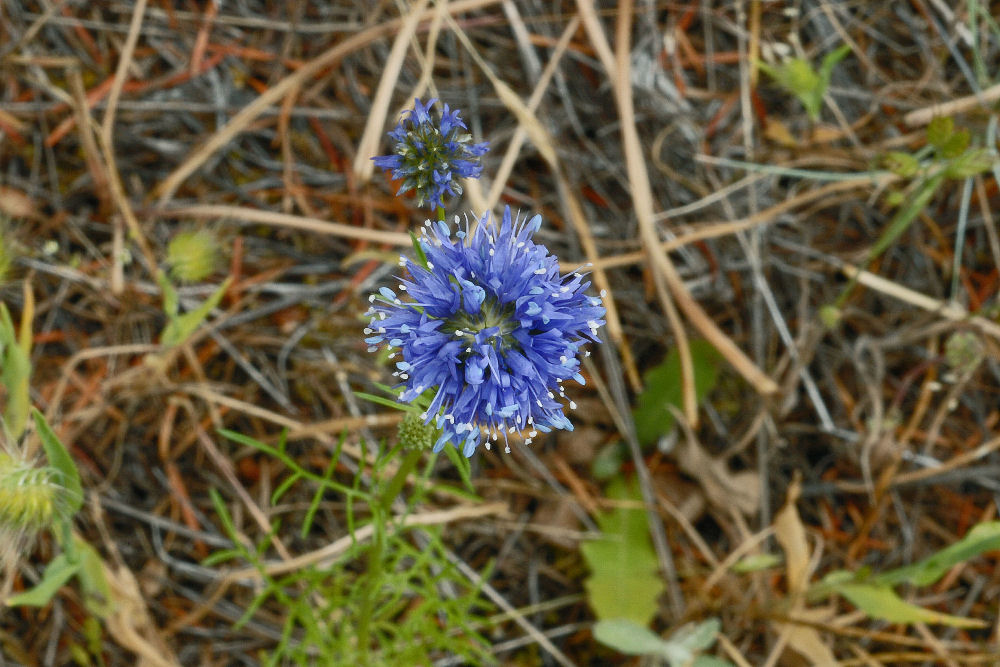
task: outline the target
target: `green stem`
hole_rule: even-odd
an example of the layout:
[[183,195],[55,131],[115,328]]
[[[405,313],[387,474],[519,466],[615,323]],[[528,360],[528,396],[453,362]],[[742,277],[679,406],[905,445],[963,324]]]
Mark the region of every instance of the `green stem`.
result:
[[411,449],[406,452],[406,456],[400,463],[396,473],[386,486],[384,491],[380,500],[382,504],[383,511],[388,512],[394,499],[399,495],[406,480],[417,464],[422,454],[421,450],[417,449]]
[[446,218],[445,217],[445,209],[442,207],[437,207],[436,211],[438,220],[443,222]]
[[374,531],[372,546],[368,555],[368,565],[366,594],[359,611],[357,633],[362,665],[370,664],[371,621],[383,587],[386,538],[385,527],[388,522],[392,503],[401,491],[407,479],[419,461],[422,451],[414,449],[407,451],[396,472],[386,485],[380,489],[372,504],[372,520]]

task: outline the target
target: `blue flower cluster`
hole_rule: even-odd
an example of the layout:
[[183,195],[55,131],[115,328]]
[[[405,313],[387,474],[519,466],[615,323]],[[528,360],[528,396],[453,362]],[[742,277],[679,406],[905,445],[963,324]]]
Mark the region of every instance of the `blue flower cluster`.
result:
[[403,179],[398,195],[410,190],[415,192],[419,206],[428,205],[432,208],[443,208],[444,195],[457,196],[463,192],[457,177],[478,178],[482,170],[479,158],[488,151],[488,142],[471,143],[471,137],[457,110],[452,110],[445,103],[439,124],[434,122],[429,112],[437,100],[433,98],[425,105],[417,98],[413,109],[405,112],[398,126],[388,134],[395,144],[395,153],[372,158],[377,166],[391,173],[393,179]]
[[571,378],[583,384],[578,355],[585,341],[599,342],[597,334],[606,312],[600,299],[585,293],[590,284],[579,271],[560,276],[557,259],[531,238],[541,225],[541,216],[513,220],[508,206],[498,226],[487,213],[473,226],[455,217],[455,231],[444,222],[426,222],[417,241],[419,260],[400,258],[408,275],[399,279],[398,293],[386,287],[370,297],[369,326],[365,331],[372,352],[385,343],[401,355],[395,375],[402,381],[401,401],[412,402],[427,391],[434,395],[422,418],[443,431],[434,448],[437,452],[449,441],[470,457],[485,435],[487,446],[510,433],[527,431],[527,443],[541,431],[573,428],[556,396],[566,399],[562,383]]

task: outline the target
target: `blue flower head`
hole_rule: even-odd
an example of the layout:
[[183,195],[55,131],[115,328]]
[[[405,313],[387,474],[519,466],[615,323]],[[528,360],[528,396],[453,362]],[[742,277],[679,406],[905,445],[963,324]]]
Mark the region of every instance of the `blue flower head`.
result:
[[397,195],[410,190],[415,191],[419,206],[428,205],[432,208],[443,207],[444,195],[456,196],[462,193],[459,177],[478,178],[482,170],[479,158],[488,151],[488,143],[471,143],[471,137],[457,110],[452,110],[445,103],[439,122],[435,123],[429,112],[437,100],[432,98],[425,106],[418,97],[412,110],[406,111],[396,128],[388,133],[394,144],[394,154],[372,158],[377,166],[391,173],[392,179],[403,180]]
[[571,378],[583,384],[579,359],[580,347],[587,341],[599,342],[597,331],[604,323],[605,310],[600,299],[585,294],[590,284],[579,271],[560,276],[557,259],[531,238],[541,225],[541,216],[513,220],[508,206],[498,226],[485,214],[473,231],[456,217],[455,232],[444,222],[426,222],[418,241],[419,262],[403,257],[400,264],[408,271],[398,285],[400,295],[386,287],[370,297],[370,326],[364,330],[372,352],[385,343],[403,358],[395,363],[402,389],[399,399],[410,403],[426,392],[433,397],[423,417],[425,424],[433,422],[443,431],[434,448],[437,452],[449,441],[470,457],[485,435],[487,445],[510,433],[526,431],[528,443],[540,431],[574,428],[563,412],[563,382]]

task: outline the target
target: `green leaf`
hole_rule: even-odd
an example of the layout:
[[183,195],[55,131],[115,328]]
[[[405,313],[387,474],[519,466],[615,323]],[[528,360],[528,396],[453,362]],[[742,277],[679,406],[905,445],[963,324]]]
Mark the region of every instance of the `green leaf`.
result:
[[846,598],[870,617],[894,623],[923,623],[938,624],[966,628],[979,628],[988,626],[985,622],[936,612],[904,601],[889,586],[872,583],[845,583],[835,586],[836,591]]
[[409,233],[414,252],[420,265],[425,269],[429,269],[428,261],[425,253],[417,238],[416,234],[411,230]]
[[820,67],[819,76],[822,84],[823,92],[828,88],[834,67],[850,53],[850,45],[844,44],[837,49],[827,54],[824,58]]
[[720,621],[716,618],[711,618],[701,623],[685,625],[674,633],[669,639],[669,643],[684,647],[692,651],[702,651],[711,647],[721,626]]
[[666,642],[657,635],[647,628],[629,619],[609,619],[596,622],[593,627],[593,635],[596,640],[626,655],[662,655]]
[[882,235],[873,246],[869,254],[869,260],[875,259],[903,234],[931,200],[944,179],[944,172],[939,172],[921,183],[916,193],[909,201],[907,206],[899,210],[887,226]]
[[955,158],[963,154],[968,148],[971,140],[971,136],[967,128],[961,128],[951,134],[939,149],[941,157],[948,159]]
[[81,566],[79,561],[72,562],[64,552],[52,559],[46,567],[41,581],[31,589],[9,597],[6,602],[10,606],[24,606],[43,607],[47,605],[55,595],[78,571]]
[[59,472],[61,476],[60,483],[64,486],[68,493],[70,505],[70,516],[75,515],[83,505],[83,496],[81,480],[76,465],[68,451],[50,426],[42,413],[36,409],[32,409],[32,413],[38,433],[48,460],[48,464]]
[[954,132],[954,118],[945,116],[939,116],[931,119],[927,126],[926,133],[927,142],[933,147],[940,152],[950,139]]
[[591,470],[595,479],[603,481],[607,480],[617,475],[620,471],[624,462],[627,457],[623,442],[617,441],[603,446],[596,454],[591,463]]
[[883,161],[884,166],[894,174],[903,178],[909,178],[914,176],[919,172],[920,166],[919,160],[911,154],[898,151],[891,151],[884,156]]
[[989,171],[993,166],[995,162],[995,156],[991,150],[984,148],[978,148],[964,153],[953,160],[946,168],[946,173],[949,178],[956,179],[962,179]]
[[[645,389],[637,398],[637,406],[633,412],[638,438],[641,443],[646,444],[654,442],[661,436],[670,432],[676,420],[667,406],[680,407],[683,399],[682,394],[680,359],[678,349],[672,349],[664,362],[647,372],[644,377]],[[691,340],[690,345],[694,374],[696,399],[700,403],[716,385],[721,357],[712,345],[703,340]]]
[[906,582],[919,586],[932,585],[954,566],[979,556],[986,552],[1000,550],[1000,520],[977,524],[959,541],[912,565],[896,569],[874,577],[877,582],[890,585]]
[[[658,561],[649,537],[646,513],[643,509],[618,508],[596,516],[597,523],[604,534],[603,538],[581,544],[581,552],[591,572],[585,583],[589,603],[599,620],[612,619],[627,619],[644,626],[654,618],[658,608],[657,599],[664,589],[664,583],[658,572]],[[607,490],[608,497],[615,499],[641,500],[641,495],[634,482],[628,489],[620,478],[612,483]]]
[[[688,667],[698,662],[697,654],[711,647],[720,628],[720,621],[716,618],[711,618],[701,623],[685,625],[678,630],[665,642],[663,655],[672,667]],[[710,662],[706,664],[714,664]]]
[[77,537],[74,541],[80,554],[78,560],[80,568],[77,574],[83,593],[85,605],[90,612],[103,619],[108,618],[114,610],[114,605],[111,590],[105,574],[104,563],[95,549],[88,543]]
[[773,568],[779,565],[783,562],[783,558],[779,555],[767,553],[763,553],[745,557],[736,563],[732,568],[733,572],[742,574],[765,570]]
[[378,396],[363,392],[355,391],[354,395],[365,400],[390,408],[404,411],[408,411],[412,409],[410,405],[404,404],[392,399]]
[[[226,279],[208,299],[195,309],[182,315],[176,315],[177,309],[176,302],[168,304],[168,292],[173,292],[173,297],[176,301],[176,293],[171,286],[169,290],[164,289],[164,307],[170,319],[161,336],[161,344],[170,347],[179,345],[189,338],[203,323],[210,313],[218,304],[232,281],[231,277]],[[164,278],[163,284],[169,285]],[[171,307],[174,313],[171,317]]]
[[3,416],[4,422],[12,437],[16,439],[23,434],[30,408],[29,387],[31,370],[30,353],[30,331],[26,331],[27,323],[22,319],[21,336],[19,340],[9,312],[4,304],[0,303],[0,361],[2,368],[0,379],[7,393],[7,400]]

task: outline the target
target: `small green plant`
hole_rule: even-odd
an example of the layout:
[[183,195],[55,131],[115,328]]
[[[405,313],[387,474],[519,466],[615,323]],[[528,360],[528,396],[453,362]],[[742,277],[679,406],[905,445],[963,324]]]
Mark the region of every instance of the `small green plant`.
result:
[[4,455],[3,465],[0,469],[0,541],[4,545],[1,552],[8,566],[13,566],[37,535],[49,530],[63,551],[46,565],[42,580],[29,590],[8,597],[4,602],[9,606],[46,606],[62,586],[76,576],[81,588],[86,609],[97,617],[106,618],[112,611],[113,600],[100,556],[88,543],[72,533],[72,520],[83,504],[82,487],[78,471],[69,453],[39,411],[33,410],[34,423],[47,460],[45,466],[33,466],[14,455]]
[[47,530],[55,531],[59,539],[65,542],[69,536],[69,521],[83,503],[79,477],[70,457],[41,414],[35,411],[35,422],[48,459],[48,465],[38,466],[27,459],[19,446],[8,446],[9,451],[0,451],[0,555],[0,561],[12,567],[30,547],[37,535]]
[[1000,520],[975,525],[965,537],[951,545],[914,564],[878,574],[865,570],[853,572],[840,570],[827,574],[822,581],[811,588],[807,596],[813,600],[823,599],[833,594],[840,594],[870,617],[894,623],[926,623],[968,628],[980,628],[988,626],[986,622],[942,613],[907,602],[896,592],[895,587],[904,584],[921,587],[933,585],[952,568],[988,552],[1000,550]]
[[[658,598],[666,588],[659,572],[658,560],[649,536],[646,512],[638,507],[618,507],[595,517],[604,537],[581,544],[581,552],[591,572],[584,584],[588,601],[598,619],[593,629],[595,639],[619,652],[631,655],[646,655],[666,660],[671,667],[721,667],[730,663],[698,654],[710,648],[718,631],[719,621],[714,619],[680,628],[666,641],[647,628],[658,612]],[[612,481],[606,492],[610,499],[640,503],[643,497],[635,484],[627,485],[620,477]]]
[[780,86],[793,95],[802,103],[812,121],[818,120],[824,96],[828,88],[833,69],[850,51],[849,45],[844,45],[826,55],[817,71],[809,61],[802,58],[790,58],[775,67],[759,60],[758,66]]
[[232,282],[232,277],[228,278],[213,292],[211,296],[193,310],[180,314],[179,297],[177,291],[169,281],[163,272],[157,272],[157,279],[164,296],[164,311],[168,318],[168,322],[161,335],[161,343],[167,347],[174,347],[183,343],[204,323],[210,313],[219,303]]
[[[49,531],[62,551],[46,565],[41,581],[29,590],[7,597],[5,590],[0,596],[7,606],[46,606],[62,586],[75,577],[79,582],[87,610],[99,617],[106,617],[111,612],[112,598],[104,573],[102,559],[92,547],[72,532],[72,520],[83,504],[83,492],[79,473],[71,456],[42,413],[31,407],[29,392],[31,369],[31,327],[33,316],[33,298],[27,289],[19,332],[14,326],[6,305],[0,302],[0,357],[4,366],[0,379],[7,396],[0,432],[0,555],[1,579],[11,573],[41,534]],[[40,443],[46,461],[42,464],[30,453],[29,445],[35,436]],[[34,420],[34,434],[25,435],[29,417]]]
[[[345,502],[346,527],[353,540],[337,558],[326,564],[312,564],[281,575],[269,575],[263,559],[267,541],[252,548],[242,542],[218,493],[213,495],[216,510],[235,547],[210,556],[208,565],[236,559],[248,562],[261,574],[262,586],[236,627],[240,627],[271,603],[277,606],[284,621],[281,640],[262,660],[267,665],[290,664],[424,665],[444,656],[460,656],[468,665],[493,662],[485,640],[474,628],[486,622],[487,608],[476,589],[456,571],[436,528],[407,529],[403,519],[432,493],[468,494],[441,484],[431,487],[426,484],[435,458],[432,454],[405,501],[406,511],[398,511],[403,484],[423,456],[421,449],[404,450],[399,447],[376,452],[370,470],[360,470],[348,480],[339,481],[335,474],[343,443],[343,438],[322,474],[305,469],[288,450],[283,438],[276,447],[228,430],[221,434],[234,442],[257,449],[285,466],[288,472],[271,497],[274,503],[305,485],[313,499],[303,518],[301,536],[309,534],[321,502],[330,495]],[[446,449],[457,460],[465,460],[452,448]],[[389,461],[400,462],[396,470],[390,473]]]
[[[951,117],[937,117],[929,123],[926,133],[927,145],[915,153],[889,152],[883,160],[884,166],[897,175],[912,180],[906,190],[890,192],[889,204],[898,209],[880,236],[869,250],[865,264],[869,265],[890,247],[913,223],[949,180],[960,180],[990,170],[996,161],[996,154],[992,149],[971,147],[971,134],[964,128],[956,128]],[[854,275],[841,292],[834,305],[834,309],[842,309],[857,283],[858,276]],[[957,252],[962,250],[959,244]]]

